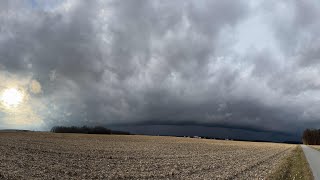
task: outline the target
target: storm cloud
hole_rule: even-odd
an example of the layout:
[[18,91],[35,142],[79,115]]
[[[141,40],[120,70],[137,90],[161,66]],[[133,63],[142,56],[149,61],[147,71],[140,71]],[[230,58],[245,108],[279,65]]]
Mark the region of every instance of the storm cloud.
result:
[[320,127],[320,71],[320,48],[319,33],[320,3],[313,1],[288,1],[284,2],[272,1],[255,1],[209,0],[193,1],[189,0],[161,1],[140,0],[130,1],[90,1],[62,0],[40,1],[12,0],[0,2],[0,66],[1,76],[18,81],[27,77],[33,89],[39,93],[30,95],[30,101],[42,106],[41,110],[33,111],[44,121],[39,128],[45,129],[55,125],[82,125],[149,124],[153,125],[188,124],[236,128],[265,131],[298,132],[307,127]]

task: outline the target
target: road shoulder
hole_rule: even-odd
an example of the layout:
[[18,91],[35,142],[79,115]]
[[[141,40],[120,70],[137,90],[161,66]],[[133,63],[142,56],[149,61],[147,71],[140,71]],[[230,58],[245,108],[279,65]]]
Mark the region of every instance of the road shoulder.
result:
[[312,180],[313,176],[311,170],[310,170],[308,162],[302,149],[300,146],[297,146],[291,153],[288,157],[284,158],[284,159],[275,172],[271,173],[269,177],[266,179],[275,180],[290,180],[295,179],[308,180]]

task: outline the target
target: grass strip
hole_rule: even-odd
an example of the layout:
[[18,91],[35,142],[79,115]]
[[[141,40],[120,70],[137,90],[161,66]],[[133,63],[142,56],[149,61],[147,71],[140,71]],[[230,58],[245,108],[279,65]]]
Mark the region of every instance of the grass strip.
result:
[[290,180],[294,179],[309,180],[313,180],[313,176],[306,158],[302,149],[301,146],[297,146],[288,157],[285,158],[279,166],[267,179],[272,180]]
[[318,145],[310,145],[308,146],[316,150],[320,151],[320,146]]

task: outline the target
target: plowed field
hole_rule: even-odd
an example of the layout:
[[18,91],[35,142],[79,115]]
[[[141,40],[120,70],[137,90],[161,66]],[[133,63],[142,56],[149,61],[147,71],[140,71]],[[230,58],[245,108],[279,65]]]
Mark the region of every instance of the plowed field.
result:
[[283,144],[227,141],[184,138],[153,136],[133,136],[64,134],[40,133],[25,132],[27,133],[0,133],[0,179],[119,179],[254,179],[265,178],[268,174],[274,170],[284,157],[288,155],[296,146]]

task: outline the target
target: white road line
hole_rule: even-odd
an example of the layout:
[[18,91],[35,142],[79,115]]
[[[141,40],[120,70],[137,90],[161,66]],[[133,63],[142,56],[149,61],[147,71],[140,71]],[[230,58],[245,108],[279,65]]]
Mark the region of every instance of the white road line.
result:
[[304,153],[312,171],[313,175],[315,180],[320,180],[320,152],[316,150],[305,145],[301,145],[302,149],[303,149]]

